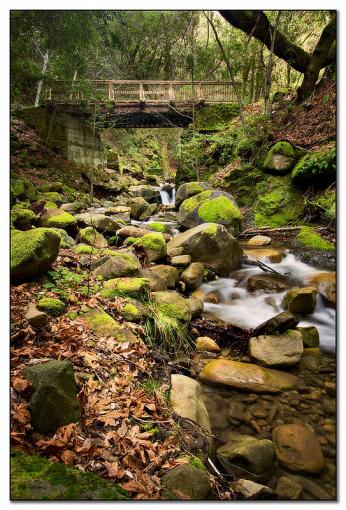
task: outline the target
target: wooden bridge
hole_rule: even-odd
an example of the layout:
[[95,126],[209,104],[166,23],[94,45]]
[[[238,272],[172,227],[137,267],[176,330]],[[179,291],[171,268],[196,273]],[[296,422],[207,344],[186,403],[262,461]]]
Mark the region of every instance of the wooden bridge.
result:
[[70,82],[62,81],[55,81],[45,87],[43,97],[48,106],[80,116],[89,116],[93,105],[97,111],[97,127],[122,127],[126,128],[139,127],[186,127],[192,122],[193,110],[197,110],[212,104],[227,104],[236,102],[235,92],[231,82],[221,81],[195,81],[125,80],[95,80],[86,82],[74,81]]

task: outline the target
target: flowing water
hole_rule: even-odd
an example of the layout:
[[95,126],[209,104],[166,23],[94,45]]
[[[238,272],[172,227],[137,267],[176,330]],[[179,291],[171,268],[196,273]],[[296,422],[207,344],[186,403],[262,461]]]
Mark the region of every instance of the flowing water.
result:
[[176,191],[173,187],[169,193],[167,190],[160,190],[161,200],[162,204],[165,205],[169,205],[171,206],[175,204],[175,197]]
[[[227,278],[222,278],[202,285],[200,289],[205,294],[212,293],[217,296],[218,303],[204,302],[204,313],[209,316],[216,317],[230,324],[237,325],[244,328],[253,328],[283,310],[281,303],[286,291],[282,292],[255,291],[250,293],[247,289],[248,276],[265,274],[259,267],[244,267],[236,271]],[[335,309],[325,306],[319,294],[314,314],[302,316],[299,326],[315,325],[319,332],[321,348],[328,351],[335,351]],[[265,258],[260,259],[270,267],[287,276],[289,287],[298,286],[308,286],[308,276],[321,272],[321,270],[302,262],[292,253],[284,253],[281,261],[274,263]]]

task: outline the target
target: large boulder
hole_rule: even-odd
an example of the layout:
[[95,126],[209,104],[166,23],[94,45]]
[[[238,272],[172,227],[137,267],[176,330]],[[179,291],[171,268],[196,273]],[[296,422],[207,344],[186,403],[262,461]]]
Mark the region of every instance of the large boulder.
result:
[[11,194],[15,199],[22,200],[26,199],[32,202],[36,200],[38,195],[37,196],[37,191],[34,185],[28,180],[24,178],[16,178],[11,180]]
[[300,471],[313,474],[321,471],[325,464],[323,454],[318,440],[314,433],[309,429],[299,424],[285,424],[277,427],[273,430],[273,440],[275,444],[276,455],[281,464],[290,470],[295,471]]
[[296,287],[289,290],[284,297],[282,304],[284,308],[289,310],[292,314],[311,314],[314,312],[316,305],[316,296],[317,292],[314,287],[308,287],[300,288]]
[[199,501],[207,499],[210,493],[211,489],[209,478],[207,472],[190,464],[184,464],[174,468],[163,475],[161,481],[163,488],[163,498],[167,500],[195,500]]
[[159,291],[165,291],[167,288],[167,283],[165,279],[157,273],[152,271],[149,269],[142,269],[140,272],[140,276],[146,278],[148,281],[149,286],[150,290],[154,292]]
[[206,384],[218,385],[232,388],[236,388],[258,393],[277,393],[283,390],[292,389],[301,386],[301,381],[293,375],[281,371],[265,368],[254,364],[235,361],[227,359],[217,359],[208,362],[199,374],[199,379]]
[[172,374],[171,381],[170,402],[174,411],[179,415],[195,422],[209,432],[211,432],[211,424],[207,410],[203,401],[200,384],[195,380],[189,377],[179,374]]
[[141,268],[140,262],[134,254],[130,253],[126,253],[119,251],[111,251],[109,250],[107,255],[99,259],[92,264],[93,273],[97,276],[99,275],[106,279],[130,276],[137,276]]
[[319,347],[320,340],[319,337],[319,333],[316,327],[314,326],[308,326],[306,327],[298,327],[297,330],[301,333],[304,347],[308,348],[312,348]]
[[131,209],[130,215],[132,219],[143,221],[145,220],[155,212],[157,208],[157,204],[149,204],[144,198],[140,197],[135,197],[128,200],[127,204]]
[[163,234],[158,232],[151,232],[153,233],[146,234],[142,237],[136,240],[132,245],[139,246],[145,248],[148,258],[150,262],[161,260],[166,256],[166,243],[165,238]]
[[229,474],[243,475],[245,470],[246,475],[254,478],[255,480],[263,482],[269,479],[275,464],[275,456],[274,445],[272,441],[267,439],[258,439],[251,436],[243,436],[235,433],[233,439],[226,444],[218,448],[217,453],[218,459]]
[[279,141],[272,146],[268,152],[263,164],[263,170],[273,173],[278,174],[286,174],[292,169],[296,162],[299,156],[303,153],[296,149],[290,142],[286,141]]
[[335,272],[320,272],[310,275],[308,278],[308,282],[311,286],[316,288],[318,292],[329,306],[335,307],[336,303],[336,276]]
[[179,186],[178,191],[177,189],[175,200],[175,204],[177,208],[180,206],[183,201],[204,191],[208,190],[212,190],[212,187],[208,183],[204,182],[188,182]]
[[36,223],[37,217],[35,213],[32,210],[23,208],[16,208],[11,211],[11,223],[16,229],[23,230],[30,230],[35,223]]
[[192,311],[188,299],[183,298],[181,295],[176,292],[172,291],[160,291],[156,292],[152,292],[151,298],[154,302],[164,306],[168,314],[173,317],[184,322],[190,322],[192,315]]
[[249,342],[249,352],[252,359],[257,363],[261,365],[271,367],[292,365],[299,362],[303,352],[303,344],[302,335],[299,331],[289,330],[285,334],[277,335],[267,335],[251,338]]
[[128,190],[131,196],[136,197],[141,197],[145,199],[148,203],[161,203],[161,199],[160,190],[156,187],[148,185],[139,185],[137,186],[130,186]]
[[204,223],[217,223],[226,226],[229,231],[236,235],[240,233],[242,226],[242,215],[233,196],[226,192],[215,190],[208,190],[186,199],[179,207],[178,222],[183,226],[187,228],[192,228]]
[[276,332],[281,333],[289,329],[293,329],[297,326],[299,321],[296,318],[291,312],[285,311],[287,312],[282,312],[260,324],[253,330],[253,336],[259,336],[265,334],[270,334]]
[[53,432],[59,427],[66,424],[79,421],[80,415],[79,403],[77,397],[77,390],[74,375],[73,364],[69,361],[52,361],[35,365],[25,369],[24,374],[25,378],[33,383],[34,391],[30,401],[30,410],[34,429],[40,432],[45,433]]
[[110,217],[103,214],[94,214],[92,215],[88,213],[84,213],[75,216],[77,223],[84,226],[89,226],[93,227],[98,231],[104,233],[111,234],[115,234],[123,225],[119,223]]
[[56,259],[58,255],[60,244],[60,236],[54,230],[47,228],[38,228],[28,231],[22,232],[16,231],[11,236],[11,277],[22,279],[25,278],[32,278],[46,271]]
[[140,299],[144,299],[148,298],[149,290],[149,281],[144,278],[130,278],[127,277],[123,278],[116,278],[107,280],[104,284],[100,294],[103,297],[111,299],[117,297],[130,297]]
[[270,292],[281,292],[288,289],[288,285],[287,279],[285,276],[281,275],[264,273],[264,274],[253,275],[248,278],[247,283],[247,290],[252,291],[264,290]]
[[291,175],[293,184],[304,188],[310,185],[317,187],[322,187],[335,181],[336,177],[336,150],[334,146],[333,148],[324,148],[318,151],[305,155],[294,167]]
[[38,225],[42,227],[53,227],[65,230],[67,233],[73,237],[75,237],[78,231],[76,219],[72,215],[67,212],[60,209],[48,209],[43,212],[40,217],[38,221]]
[[231,271],[240,267],[242,258],[242,250],[237,240],[230,234],[229,234],[224,226],[214,223],[206,223],[198,226],[183,233],[178,235],[168,242],[167,247],[167,255],[172,256],[180,254],[187,254],[191,256],[192,261],[203,263],[206,268],[211,270],[221,276],[228,276]]

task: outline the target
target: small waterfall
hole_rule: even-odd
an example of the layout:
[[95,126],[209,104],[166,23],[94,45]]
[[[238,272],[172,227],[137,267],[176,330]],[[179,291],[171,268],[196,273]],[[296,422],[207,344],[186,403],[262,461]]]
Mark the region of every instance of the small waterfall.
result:
[[171,188],[170,191],[165,190],[161,189],[160,192],[161,197],[161,201],[163,205],[174,205],[175,203],[175,196],[176,192],[175,188]]

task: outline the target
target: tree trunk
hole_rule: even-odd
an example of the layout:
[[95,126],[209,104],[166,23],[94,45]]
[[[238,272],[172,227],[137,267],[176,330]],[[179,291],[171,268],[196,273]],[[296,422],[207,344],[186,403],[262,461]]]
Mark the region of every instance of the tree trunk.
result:
[[[42,88],[43,84],[43,80],[40,80],[38,84],[35,102],[35,107],[38,107],[39,105]],[[43,76],[46,72],[48,64],[49,56],[47,51],[44,55],[43,60],[42,74]]]
[[274,31],[271,35],[271,42],[272,40],[270,51],[268,66],[266,73],[265,85],[264,89],[265,93],[265,114],[270,114],[270,92],[272,80],[273,58],[273,51],[275,44],[275,42],[280,15],[280,11],[278,11],[275,22]]

